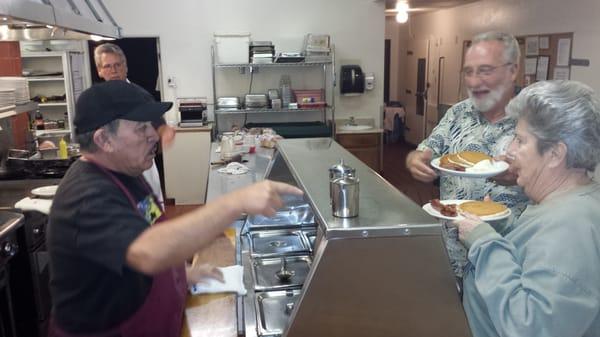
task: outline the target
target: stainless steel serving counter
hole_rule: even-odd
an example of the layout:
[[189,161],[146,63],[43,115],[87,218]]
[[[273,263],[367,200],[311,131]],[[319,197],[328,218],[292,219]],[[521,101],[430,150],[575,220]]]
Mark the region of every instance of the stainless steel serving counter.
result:
[[[420,206],[415,203],[336,142],[329,138],[318,138],[314,139],[298,139],[286,140],[278,144],[279,153],[287,164],[294,178],[309,197],[308,199],[320,223],[325,226],[327,238],[342,237],[363,237],[375,235],[380,236],[418,234],[433,234],[440,233],[440,227],[437,221],[423,211]],[[354,218],[339,218],[333,216],[330,204],[329,180],[328,171],[329,167],[339,162],[341,158],[346,165],[356,169],[357,176],[360,180],[360,192],[359,215]],[[411,224],[411,230],[405,227]]]
[[[302,336],[354,337],[363,336],[471,336],[441,235],[441,226],[418,206],[329,137],[310,139],[291,139],[278,142],[276,152],[267,167],[266,178],[295,184],[305,191],[305,200],[287,199],[286,207],[273,218],[248,217],[240,234],[235,258],[244,265],[244,282],[249,294],[238,298],[238,332],[247,336],[291,337]],[[333,217],[330,202],[328,168],[341,160],[355,169],[360,180],[359,217],[345,219]],[[221,177],[221,191],[228,191],[234,183],[239,186],[240,181],[257,180],[262,176],[255,171],[253,177]],[[286,271],[286,263],[291,270],[292,280],[280,278],[275,271]],[[313,224],[306,220],[311,219],[301,201],[307,202],[314,213]],[[302,219],[302,222],[282,221],[286,219]]]
[[[211,166],[209,173],[206,200],[208,202],[222,195],[239,188],[244,187],[256,182],[263,180],[267,167],[273,156],[275,150],[257,147],[255,153],[243,155],[243,159],[248,160],[244,163],[250,170],[248,173],[240,175],[232,175],[220,173],[217,170],[222,166]],[[210,152],[210,163],[220,161],[220,153],[215,152],[220,144],[212,142]]]

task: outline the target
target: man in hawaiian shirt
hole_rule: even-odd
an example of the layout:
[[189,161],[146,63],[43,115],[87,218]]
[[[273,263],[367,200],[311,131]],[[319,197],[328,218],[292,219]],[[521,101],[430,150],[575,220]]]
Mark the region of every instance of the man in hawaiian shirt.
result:
[[[520,55],[519,45],[515,38],[507,33],[489,32],[475,36],[465,55],[464,67],[462,71],[469,98],[452,106],[447,112],[428,138],[407,156],[406,164],[414,179],[425,182],[431,182],[439,176],[431,167],[430,163],[432,159],[448,153],[454,153],[467,150],[483,152],[496,157],[504,154],[508,145],[513,138],[516,121],[506,116],[505,107],[513,96],[515,91],[514,84],[518,72]],[[482,200],[487,194],[494,201],[503,203],[510,208],[515,216],[519,215],[526,205],[528,200],[521,189],[515,185],[511,174],[507,174],[495,180],[487,180],[483,178],[467,178],[444,175],[440,177],[440,199],[445,200],[451,199],[466,200]],[[467,262],[466,251],[456,238],[456,228],[446,226],[446,242],[453,269],[458,278],[462,277],[462,271]],[[495,224],[496,228],[501,234],[508,230],[507,221]]]

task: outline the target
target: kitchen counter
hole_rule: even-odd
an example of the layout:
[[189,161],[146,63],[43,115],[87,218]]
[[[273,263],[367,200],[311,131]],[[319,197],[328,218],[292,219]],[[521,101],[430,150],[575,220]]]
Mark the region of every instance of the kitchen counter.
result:
[[336,133],[337,135],[342,134],[372,134],[383,133],[384,129],[378,128],[373,127],[369,129],[359,130],[341,130],[339,126],[336,129]]
[[336,119],[335,123],[336,127],[336,135],[343,134],[350,134],[348,135],[357,134],[375,134],[382,133],[385,131],[381,128],[374,127],[374,120],[371,118],[359,118],[353,121],[358,126],[371,126],[371,128],[359,130],[346,130],[342,128],[349,123],[349,119]]
[[[188,311],[183,328],[182,337],[204,337],[237,337],[236,294],[203,294],[188,297],[186,307]],[[250,172],[242,175],[231,175],[219,173],[217,170],[223,166],[210,166],[206,199],[208,202],[224,194],[259,181],[263,180],[268,165],[273,156],[274,150],[258,147],[255,154],[245,154],[242,158],[248,161],[243,164],[250,168]],[[242,221],[237,221],[225,233],[196,255],[194,259],[195,263],[208,263],[221,267],[236,264],[235,249],[237,235],[235,230],[241,226]],[[216,153],[216,149],[220,147],[218,143],[211,143],[210,162],[220,161],[220,153]],[[193,319],[188,319],[187,315],[192,315]]]
[[25,179],[23,180],[0,180],[0,210],[10,210],[14,209],[14,204],[18,201],[28,196],[31,196],[31,190],[38,187],[50,185],[55,185],[59,183],[61,179]]
[[[251,170],[248,173],[240,175],[232,175],[219,173],[217,170],[223,166],[211,165],[209,174],[206,201],[208,202],[222,195],[242,187],[247,186],[253,183],[263,180],[268,165],[274,154],[274,150],[256,146],[256,153],[243,155],[242,159],[248,161],[243,163]],[[216,162],[221,159],[220,154],[215,151],[219,147],[219,143],[212,143],[210,153],[210,162]]]
[[175,129],[176,132],[212,132],[212,128],[213,128],[212,124],[208,124],[204,126],[186,127],[176,126]]

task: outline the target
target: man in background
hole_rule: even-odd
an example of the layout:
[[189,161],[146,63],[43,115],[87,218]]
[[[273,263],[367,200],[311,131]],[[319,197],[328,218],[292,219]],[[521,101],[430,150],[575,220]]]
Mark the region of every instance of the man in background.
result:
[[[117,45],[110,43],[105,43],[96,47],[94,51],[94,58],[98,74],[98,76],[106,81],[119,80],[130,82],[127,77],[128,72],[127,61],[126,57],[122,49]],[[164,199],[158,169],[155,161],[151,168],[144,172],[144,177],[148,182],[157,196],[162,207],[164,207]],[[160,136],[163,147],[167,146],[173,142],[175,134],[174,129],[165,124],[164,118],[158,120],[153,122],[153,125],[157,130]],[[135,85],[146,94],[149,100],[155,100],[145,89],[138,85]]]
[[[506,116],[505,108],[515,92],[515,82],[519,68],[520,52],[518,43],[512,35],[499,32],[487,32],[475,36],[465,55],[462,72],[469,97],[465,100],[456,104],[449,109],[429,137],[407,156],[406,165],[414,178],[423,182],[431,182],[439,176],[430,165],[432,158],[467,150],[482,152],[495,157],[504,155],[509,144],[513,139],[516,121]],[[521,188],[515,186],[514,176],[507,174],[494,180],[487,180],[483,178],[468,178],[444,175],[440,177],[440,199],[445,200],[481,200],[488,194],[493,201],[502,203],[510,208],[515,216],[519,215],[525,207],[528,201]],[[453,269],[458,278],[462,277],[463,268],[466,264],[466,250],[457,239],[456,229],[447,227],[444,233]],[[503,227],[495,229],[502,234],[510,229],[505,221],[495,225]]]

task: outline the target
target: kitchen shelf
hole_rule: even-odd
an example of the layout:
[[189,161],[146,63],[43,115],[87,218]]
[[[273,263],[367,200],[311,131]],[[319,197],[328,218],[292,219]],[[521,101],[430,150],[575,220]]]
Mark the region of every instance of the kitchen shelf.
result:
[[63,77],[30,77],[26,79],[28,80],[26,81],[33,82],[40,82],[59,81],[63,81],[66,79]]
[[[313,122],[316,115],[321,114],[319,123],[332,126],[335,119],[335,96],[334,92],[336,75],[335,74],[335,48],[332,44],[329,56],[306,61],[298,62],[270,63],[252,63],[218,64],[216,57],[216,47],[212,45],[211,52],[213,99],[216,106],[219,91],[224,91],[217,84],[217,79],[224,78],[229,80],[234,87],[233,82],[239,83],[243,75],[248,73],[252,74],[259,69],[264,69],[265,77],[259,78],[254,78],[254,81],[263,81],[258,86],[264,89],[266,77],[271,80],[278,74],[286,74],[291,69],[296,69],[301,71],[291,71],[296,76],[303,76],[307,68],[313,69],[320,72],[321,83],[314,85],[318,78],[313,76],[311,80],[312,88],[305,81],[291,82],[300,83],[305,87],[292,87],[291,90],[305,89],[317,89],[322,92],[323,102],[316,102],[303,108],[293,109],[272,109],[268,108],[258,109],[222,110],[215,109],[214,113],[216,133],[224,132],[229,127],[219,128],[219,118],[229,123],[238,116],[276,113],[281,114],[276,118],[272,115],[257,117],[260,121],[252,122],[269,123],[273,122],[282,123],[294,123]],[[243,96],[246,92],[241,92],[228,93],[228,96]],[[240,69],[239,74],[232,73],[226,69]],[[334,127],[329,127],[331,138],[335,132]],[[266,86],[272,88],[276,87],[272,81],[273,84]],[[322,106],[316,106],[316,103],[323,103]],[[250,88],[249,92],[257,93]],[[248,123],[245,117],[243,123]],[[301,128],[306,126],[298,126]]]
[[37,130],[43,133],[67,133],[73,130],[72,125],[75,114],[75,102],[77,97],[85,88],[89,86],[89,82],[85,76],[84,65],[85,56],[83,52],[77,51],[41,51],[37,52],[24,52],[21,54],[22,68],[32,70],[33,76],[27,77],[31,97],[41,97],[64,96],[64,101],[49,101],[37,104],[39,112],[45,120],[52,120],[65,119],[66,124],[65,129],[55,130]]
[[67,102],[53,102],[49,103],[39,103],[38,105],[41,107],[45,107],[62,106],[67,106]]
[[326,108],[332,108],[330,107],[323,107],[324,108],[305,109],[272,109],[268,108],[260,109],[249,109],[227,110],[215,110],[215,114],[239,114],[254,113],[252,114],[261,113],[292,113],[299,112],[297,113],[308,112],[319,112]]
[[249,67],[258,68],[278,68],[301,67],[311,67],[327,65],[332,64],[332,61],[310,62],[298,62],[276,63],[263,63],[241,64],[215,64],[215,68],[251,68]]
[[70,130],[68,129],[47,129],[49,130],[43,129],[45,130],[35,130],[35,135],[38,136],[42,134],[66,134],[70,133]]
[[38,103],[33,101],[29,101],[29,102],[22,104],[17,104],[14,110],[15,110],[17,114],[19,113],[33,111],[37,109],[39,104]]

